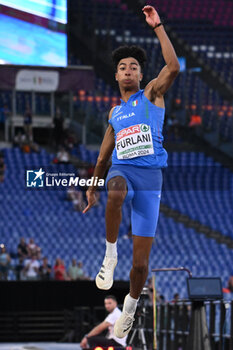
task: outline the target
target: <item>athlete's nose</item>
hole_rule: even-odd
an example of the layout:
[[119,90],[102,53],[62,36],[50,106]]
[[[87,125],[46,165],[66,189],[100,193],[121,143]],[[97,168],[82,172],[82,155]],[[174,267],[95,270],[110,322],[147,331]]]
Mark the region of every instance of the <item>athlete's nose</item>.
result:
[[131,74],[130,69],[126,69],[125,72],[125,74],[126,76],[130,76]]

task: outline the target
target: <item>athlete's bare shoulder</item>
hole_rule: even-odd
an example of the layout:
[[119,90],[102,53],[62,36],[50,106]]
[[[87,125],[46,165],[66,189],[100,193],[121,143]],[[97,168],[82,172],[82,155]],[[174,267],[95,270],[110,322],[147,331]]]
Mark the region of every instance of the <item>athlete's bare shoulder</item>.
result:
[[148,98],[150,102],[156,105],[156,106],[164,108],[165,106],[164,102],[164,98],[163,95],[162,95],[156,91],[154,87],[155,87],[157,78],[156,78],[152,80],[147,84],[147,85],[144,90],[144,95]]
[[114,110],[115,106],[113,107],[112,107],[109,113],[108,118],[110,120],[112,116],[112,114]]

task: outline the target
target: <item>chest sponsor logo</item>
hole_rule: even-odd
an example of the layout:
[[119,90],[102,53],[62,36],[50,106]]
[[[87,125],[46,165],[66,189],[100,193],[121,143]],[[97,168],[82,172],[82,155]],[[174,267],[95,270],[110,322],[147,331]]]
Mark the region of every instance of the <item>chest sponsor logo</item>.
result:
[[124,129],[123,129],[117,133],[116,138],[116,147],[117,155],[118,159],[127,159],[154,154],[154,150],[153,145],[151,130],[150,126],[146,124],[137,124]]
[[135,125],[130,127],[129,127],[121,130],[121,131],[117,133],[117,141],[121,140],[122,138],[126,136],[135,134],[140,133],[141,129],[140,131],[140,127],[139,125]]

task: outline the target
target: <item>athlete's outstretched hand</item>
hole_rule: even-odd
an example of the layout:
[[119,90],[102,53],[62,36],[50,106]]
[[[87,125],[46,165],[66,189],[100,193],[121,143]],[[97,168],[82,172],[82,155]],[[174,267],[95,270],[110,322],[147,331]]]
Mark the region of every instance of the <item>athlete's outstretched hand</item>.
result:
[[86,213],[96,202],[97,201],[96,198],[95,192],[87,190],[86,192],[86,196],[88,203],[88,204],[85,209],[84,209],[82,213]]
[[157,12],[153,6],[147,5],[148,6],[144,6],[142,10],[146,17],[145,19],[149,26],[151,26],[153,28],[158,24],[161,22],[160,18]]

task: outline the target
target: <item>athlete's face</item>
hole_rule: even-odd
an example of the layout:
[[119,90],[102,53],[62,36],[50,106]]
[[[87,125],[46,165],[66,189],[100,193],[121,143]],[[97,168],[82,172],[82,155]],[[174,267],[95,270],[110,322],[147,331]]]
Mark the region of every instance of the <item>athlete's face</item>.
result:
[[106,311],[110,313],[115,309],[117,305],[116,301],[110,298],[108,299],[106,299],[104,300],[105,306]]
[[132,88],[138,88],[142,79],[141,67],[140,67],[139,63],[136,59],[132,57],[128,57],[120,60],[117,67],[117,71],[115,75],[116,79],[118,82],[120,87],[127,89],[127,88],[131,89]]

